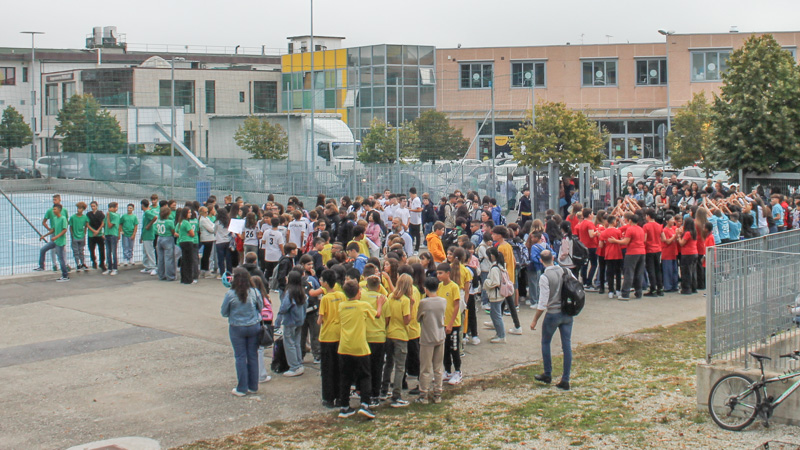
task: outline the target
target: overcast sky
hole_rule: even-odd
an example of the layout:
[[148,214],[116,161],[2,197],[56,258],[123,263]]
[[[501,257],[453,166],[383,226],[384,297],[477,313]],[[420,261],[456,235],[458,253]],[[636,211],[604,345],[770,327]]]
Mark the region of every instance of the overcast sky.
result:
[[[660,42],[663,38],[656,31],[663,27],[681,33],[727,32],[733,25],[741,31],[797,31],[800,27],[800,0],[735,0],[719,1],[675,0],[664,2],[621,0],[566,0],[546,2],[530,0],[406,0],[402,1],[366,0],[316,0],[314,4],[315,34],[345,36],[345,47],[384,43],[430,44],[439,47],[512,46],[579,43],[593,44],[611,42]],[[230,1],[140,0],[133,2],[104,2],[40,0],[3,2],[0,46],[30,47],[30,38],[18,31],[45,31],[45,35],[37,37],[37,47],[62,48],[83,48],[93,26],[117,26],[119,33],[127,34],[127,43],[262,47],[286,50],[286,36],[309,34],[309,0],[234,0]]]

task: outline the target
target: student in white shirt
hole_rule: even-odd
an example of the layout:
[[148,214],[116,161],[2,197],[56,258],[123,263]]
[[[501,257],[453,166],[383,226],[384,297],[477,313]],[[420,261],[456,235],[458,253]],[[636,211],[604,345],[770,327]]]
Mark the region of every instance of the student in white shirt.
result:
[[394,210],[395,217],[399,218],[405,230],[409,229],[408,228],[410,217],[410,212],[407,207],[407,200],[404,198],[402,198],[398,207]]
[[303,212],[296,210],[291,213],[294,220],[288,224],[288,241],[295,244],[298,248],[302,248],[307,230],[307,225],[301,220]]
[[269,280],[282,255],[285,242],[284,235],[279,229],[280,219],[274,216],[271,220],[271,228],[265,231],[262,236],[262,246],[264,250],[264,257],[266,262],[264,271],[265,277]]

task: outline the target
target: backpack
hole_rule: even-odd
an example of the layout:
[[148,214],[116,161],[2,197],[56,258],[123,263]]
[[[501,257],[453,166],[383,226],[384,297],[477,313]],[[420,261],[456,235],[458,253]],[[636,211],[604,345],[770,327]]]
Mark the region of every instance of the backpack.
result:
[[452,229],[451,231],[445,234],[442,238],[442,242],[443,248],[446,252],[448,248],[456,244],[458,237],[458,233],[456,229]]
[[543,272],[545,268],[539,259],[542,251],[548,248],[545,244],[538,243],[531,246],[530,255],[530,263],[534,269],[540,272]]
[[562,267],[562,271],[561,306],[561,312],[570,316],[577,316],[581,311],[585,304],[585,294],[583,284],[575,278],[568,269]]
[[521,267],[527,266],[529,262],[529,252],[525,245],[520,238],[514,238],[511,244],[514,257],[517,265]]
[[586,264],[588,260],[589,253],[587,248],[578,238],[574,237],[570,239],[572,246],[571,245],[570,257],[572,261],[575,266],[580,267]]
[[515,290],[514,285],[510,280],[507,270],[497,265],[494,266],[500,270],[501,274],[500,286],[498,287],[500,296],[505,298],[514,295]]

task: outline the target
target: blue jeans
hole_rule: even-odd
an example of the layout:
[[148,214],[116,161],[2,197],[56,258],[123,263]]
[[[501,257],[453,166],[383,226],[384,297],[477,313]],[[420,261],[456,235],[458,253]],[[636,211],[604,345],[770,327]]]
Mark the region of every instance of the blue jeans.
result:
[[216,243],[216,249],[218,262],[219,274],[221,275],[227,272],[232,275],[233,268],[232,261],[232,257],[229,243]]
[[258,361],[258,355],[260,323],[248,326],[229,326],[229,335],[234,352],[238,384],[236,390],[241,393],[245,393],[258,390],[258,374],[259,370]]
[[117,270],[118,266],[117,245],[119,240],[119,236],[111,235],[106,235],[105,239],[106,243],[106,258],[107,266],[108,270]]
[[303,366],[301,343],[301,334],[302,326],[284,326],[284,332],[283,336],[284,340],[284,347],[288,365],[289,365],[291,371],[295,371]]
[[429,234],[431,233],[434,222],[429,222],[424,224],[423,225],[423,239]]
[[663,280],[664,290],[669,291],[675,290],[679,289],[678,280],[678,269],[677,260],[662,260]]
[[133,237],[129,237],[122,234],[121,239],[123,254],[123,261],[133,261]]
[[532,304],[536,304],[539,300],[539,282],[542,272],[538,270],[532,270],[530,266],[527,269],[528,292],[528,296]]
[[572,361],[571,342],[571,337],[573,322],[573,317],[560,312],[558,313],[546,313],[542,327],[542,337],[541,339],[544,370],[544,375],[548,376],[552,376],[552,365],[550,344],[557,328],[560,333],[562,348],[564,354],[563,363],[562,381],[569,381]]
[[174,241],[171,236],[163,236],[158,238],[157,257],[157,271],[159,279],[162,280],[175,281],[176,277],[176,272],[174,252]]
[[60,267],[62,275],[64,278],[68,277],[67,266],[65,260],[65,246],[58,246],[55,242],[51,241],[45,244],[40,250],[39,263],[39,268],[44,268],[46,253],[52,249],[58,260],[58,263]]
[[488,272],[482,272],[480,276],[481,281],[481,302],[482,306],[486,307],[488,305],[489,301],[487,291],[486,289],[482,287],[483,286],[485,281],[488,277]]
[[505,332],[503,319],[502,314],[503,306],[505,302],[504,300],[500,300],[502,301],[490,302],[490,317],[496,332],[498,338],[505,338]]

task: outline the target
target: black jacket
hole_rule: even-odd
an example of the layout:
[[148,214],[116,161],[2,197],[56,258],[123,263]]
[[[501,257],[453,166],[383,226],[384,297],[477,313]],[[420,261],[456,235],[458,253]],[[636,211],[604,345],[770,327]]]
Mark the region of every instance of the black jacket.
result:
[[259,277],[264,284],[265,289],[269,289],[269,285],[262,270],[261,271],[257,264],[250,264],[246,263],[242,264],[242,268],[246,269],[252,277]]

